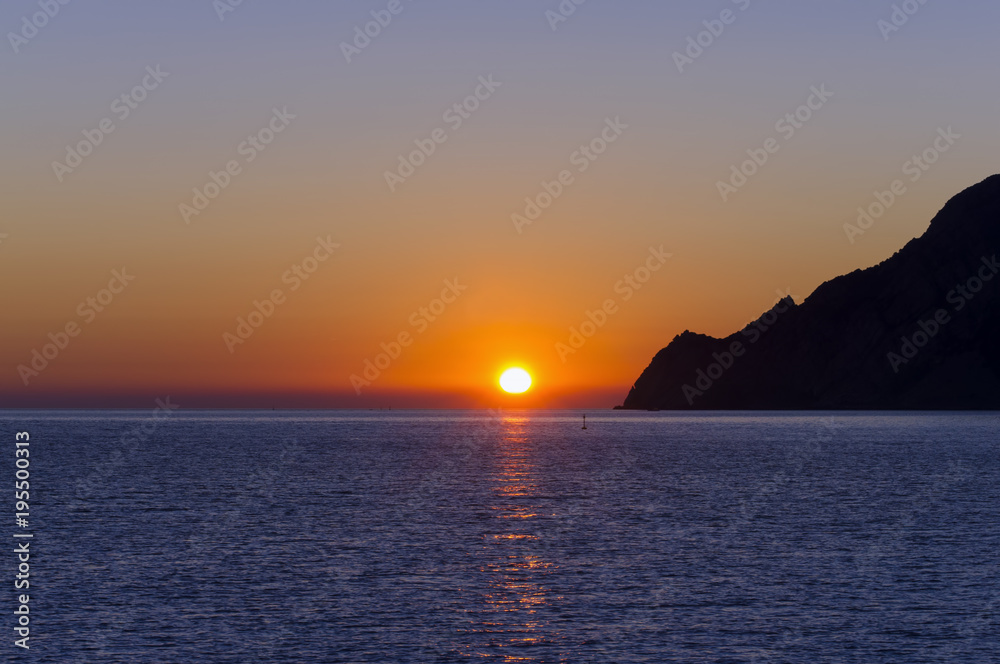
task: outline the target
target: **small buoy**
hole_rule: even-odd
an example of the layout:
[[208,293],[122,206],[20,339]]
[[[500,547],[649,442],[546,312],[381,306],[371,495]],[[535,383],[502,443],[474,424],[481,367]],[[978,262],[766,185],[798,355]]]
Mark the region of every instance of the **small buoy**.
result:
[[587,429],[586,422],[586,415],[583,415],[583,424],[582,429],[585,430]]

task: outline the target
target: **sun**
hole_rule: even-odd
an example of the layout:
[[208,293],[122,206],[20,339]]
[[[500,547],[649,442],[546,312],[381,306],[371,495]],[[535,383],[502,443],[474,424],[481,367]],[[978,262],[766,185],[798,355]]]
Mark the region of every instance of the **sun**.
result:
[[500,387],[507,393],[516,394],[520,394],[525,392],[532,386],[532,379],[528,372],[521,368],[512,368],[503,372],[499,380]]

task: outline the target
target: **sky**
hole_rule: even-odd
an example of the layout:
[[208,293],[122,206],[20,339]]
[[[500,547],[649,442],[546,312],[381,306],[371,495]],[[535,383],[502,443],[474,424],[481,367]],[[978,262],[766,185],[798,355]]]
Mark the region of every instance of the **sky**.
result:
[[[992,2],[875,2],[579,0],[269,2],[262,0],[101,1],[9,0],[0,5],[0,145],[0,194],[0,407],[145,407],[166,396],[185,407],[610,407],[619,403],[655,353],[685,329],[721,337],[738,330],[788,293],[800,302],[827,279],[881,262],[923,231],[948,198],[998,171],[1000,100],[994,90],[999,5]],[[517,398],[495,387],[501,369],[522,365],[534,375],[534,389]],[[859,208],[879,213],[859,227]]]

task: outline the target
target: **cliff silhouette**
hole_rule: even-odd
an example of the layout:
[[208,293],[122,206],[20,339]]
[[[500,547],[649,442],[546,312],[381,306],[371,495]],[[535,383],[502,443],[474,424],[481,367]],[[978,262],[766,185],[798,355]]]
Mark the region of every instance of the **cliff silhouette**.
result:
[[1000,247],[1000,175],[995,175],[953,197],[933,219],[928,230],[881,264],[826,281],[800,305],[787,298],[745,328],[722,340],[685,331],[658,353],[633,386],[621,408],[697,410],[732,409],[817,410],[834,409],[911,410],[1000,409]]

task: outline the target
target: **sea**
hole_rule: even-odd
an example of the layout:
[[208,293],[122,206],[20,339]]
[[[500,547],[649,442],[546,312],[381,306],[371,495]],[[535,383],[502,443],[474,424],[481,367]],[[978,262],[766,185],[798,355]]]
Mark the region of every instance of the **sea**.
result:
[[[0,411],[8,545],[0,563],[5,588],[0,629],[9,661],[167,663],[513,662],[856,663],[1000,663],[1000,413],[811,413],[559,411],[193,411]],[[26,524],[15,521],[14,485],[18,469],[30,474]],[[17,547],[30,541],[30,588],[15,590]],[[21,594],[30,595],[29,650],[16,645]],[[15,433],[30,433],[28,464],[17,463]]]

